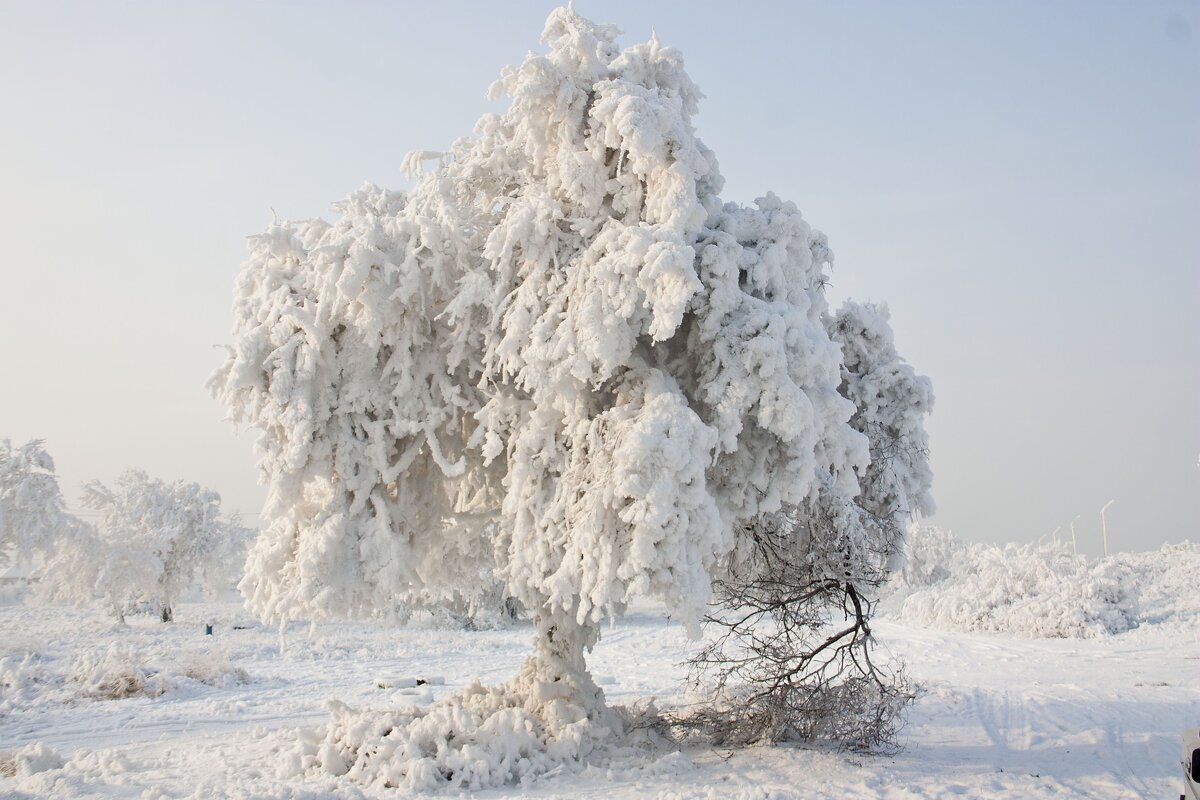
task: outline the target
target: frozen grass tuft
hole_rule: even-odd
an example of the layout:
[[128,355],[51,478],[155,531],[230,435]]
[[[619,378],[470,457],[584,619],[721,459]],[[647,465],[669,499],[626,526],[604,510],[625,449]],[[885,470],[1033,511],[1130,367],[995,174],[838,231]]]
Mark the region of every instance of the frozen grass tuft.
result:
[[188,653],[171,663],[160,667],[130,647],[113,644],[106,651],[81,654],[76,660],[68,682],[76,686],[79,695],[99,699],[120,699],[137,696],[158,697],[188,680],[217,688],[225,688],[250,682],[250,677],[246,671],[233,665],[223,653]]
[[86,652],[77,657],[67,682],[75,686],[79,695],[90,698],[115,700],[138,696],[158,697],[165,693],[170,685],[168,680],[158,669],[141,664],[137,653],[130,647],[113,644],[103,651]]

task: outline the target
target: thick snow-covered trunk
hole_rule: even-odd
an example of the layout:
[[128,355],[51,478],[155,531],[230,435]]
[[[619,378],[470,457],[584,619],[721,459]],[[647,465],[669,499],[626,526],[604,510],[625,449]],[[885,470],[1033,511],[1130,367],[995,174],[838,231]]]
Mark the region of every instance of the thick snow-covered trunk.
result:
[[542,610],[534,615],[535,633],[535,654],[530,658],[544,667],[546,674],[566,679],[579,675],[587,676],[584,654],[585,649],[594,643],[597,637],[594,628],[580,626],[566,614]]
[[620,722],[606,705],[603,693],[595,683],[586,665],[585,654],[598,640],[598,628],[595,624],[580,625],[568,614],[544,609],[534,615],[535,631],[535,651],[521,668],[511,684],[517,690],[528,690],[538,703],[561,702],[584,711],[589,720],[620,732]]

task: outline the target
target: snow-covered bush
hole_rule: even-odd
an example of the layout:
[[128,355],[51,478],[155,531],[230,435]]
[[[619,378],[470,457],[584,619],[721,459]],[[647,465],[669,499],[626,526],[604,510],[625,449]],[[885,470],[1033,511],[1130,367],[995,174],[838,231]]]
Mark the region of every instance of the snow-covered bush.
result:
[[1126,577],[1126,582],[1136,588],[1139,594],[1139,626],[1169,626],[1183,629],[1183,635],[1195,638],[1200,627],[1200,592],[1196,592],[1197,578],[1200,574],[1200,543],[1184,541],[1179,543],[1165,544],[1156,551],[1113,554],[1107,561],[1113,562],[1114,568],[1122,571]]
[[81,698],[91,700],[118,700],[130,697],[158,697],[170,692],[194,688],[197,684],[218,689],[225,689],[250,682],[249,674],[230,660],[228,652],[222,649],[185,650],[166,656],[159,650],[135,647],[124,643],[113,643],[104,647],[82,650],[69,659],[58,659],[31,652],[0,657],[0,716],[36,705],[76,703]]
[[172,672],[182,678],[216,688],[226,688],[250,682],[251,678],[245,669],[235,665],[226,653],[218,651],[208,651],[188,654],[178,657],[171,666]]
[[164,622],[172,620],[173,608],[184,590],[198,581],[211,595],[224,591],[239,570],[249,532],[236,519],[221,515],[219,494],[195,484],[180,481],[170,484],[151,478],[138,469],[124,472],[112,489],[96,482],[87,485],[83,503],[101,513],[94,527],[78,528],[62,540],[54,555],[39,572],[39,594],[45,599],[65,599],[83,603],[98,595],[104,596],[120,620],[139,603],[153,603]]
[[910,535],[908,563],[897,579],[897,594],[887,603],[901,619],[913,624],[962,630],[1000,631],[1027,637],[1082,638],[1123,632],[1139,625],[1139,582],[1122,558],[1108,558],[1091,565],[1084,556],[1074,554],[1068,544],[1055,541],[1000,546],[961,542],[935,528],[915,528]]
[[[364,186],[336,207],[338,219],[275,224],[253,240],[236,288],[234,344],[209,385],[236,420],[259,428],[260,469],[269,487],[265,529],[252,549],[242,590],[265,619],[371,614],[397,605],[459,598],[498,580],[535,618],[535,655],[507,687],[450,698],[391,727],[388,759],[372,754],[379,743],[355,738],[367,722],[333,726],[319,750],[363,780],[420,785],[454,779],[456,759],[471,756],[480,785],[523,775],[502,765],[528,757],[490,730],[518,722],[550,764],[579,759],[621,730],[583,663],[605,618],[616,617],[636,595],[658,597],[694,633],[706,611],[713,577],[733,554],[749,551],[763,519],[816,502],[846,520],[907,512],[886,491],[853,505],[870,463],[874,415],[855,428],[856,401],[838,390],[871,373],[845,361],[823,295],[830,248],[793,205],[769,194],[750,207],[723,202],[716,158],[697,137],[692,122],[700,98],[678,51],[652,40],[621,50],[615,31],[560,8],[550,15],[543,36],[550,50],[504,71],[493,92],[512,98],[504,114],[488,114],[447,152],[412,156],[406,165],[415,176],[423,159],[438,162],[408,194]],[[804,546],[816,572],[857,575],[881,557],[856,529],[814,531]],[[916,462],[877,477],[900,484],[924,480]],[[449,750],[430,762],[428,742]]]
[[0,567],[15,563],[29,563],[35,552],[44,554],[52,550],[56,538],[69,522],[55,471],[53,459],[45,449],[41,440],[32,440],[19,447],[14,447],[8,439],[0,439]]
[[946,580],[962,570],[969,544],[957,538],[948,530],[934,526],[914,525],[909,529],[901,567],[893,581],[896,585],[910,587],[926,587]]

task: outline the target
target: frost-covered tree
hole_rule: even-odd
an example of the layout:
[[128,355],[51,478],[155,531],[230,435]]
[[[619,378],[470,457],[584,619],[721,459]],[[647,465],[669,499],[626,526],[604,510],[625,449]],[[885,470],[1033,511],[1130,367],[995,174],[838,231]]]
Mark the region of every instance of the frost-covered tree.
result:
[[212,594],[228,587],[237,572],[249,531],[241,526],[238,519],[222,515],[219,494],[194,483],[179,481],[170,484],[150,477],[142,470],[128,470],[119,476],[113,489],[95,481],[85,486],[84,505],[100,513],[95,525],[73,531],[41,571],[39,591],[45,599],[64,599],[85,602],[100,594],[120,620],[138,603],[149,603],[156,607],[163,622],[172,621],[174,606],[184,591],[198,582]]
[[365,186],[337,206],[338,219],[275,224],[254,239],[236,286],[234,344],[209,385],[237,421],[258,427],[260,467],[269,488],[267,526],[251,551],[243,591],[263,617],[362,615],[403,602],[458,597],[496,576],[535,618],[535,653],[506,687],[474,687],[437,705],[371,725],[340,711],[324,745],[305,749],[303,763],[393,786],[445,781],[471,786],[506,781],[587,754],[621,729],[583,663],[604,619],[618,616],[635,595],[657,597],[694,633],[706,611],[714,575],[733,553],[746,552],[761,521],[819,499],[850,504],[870,463],[871,439],[851,424],[857,406],[843,391],[843,347],[831,335],[824,288],[831,251],[793,205],[769,194],[749,207],[723,202],[716,159],[697,137],[692,122],[700,98],[678,51],[652,40],[621,50],[615,31],[560,8],[549,16],[543,37],[550,51],[505,70],[492,93],[511,97],[504,114],[488,114],[447,152],[412,155],[406,165],[418,181],[407,194]]
[[56,538],[69,522],[59,486],[53,459],[45,449],[41,440],[32,440],[19,447],[14,447],[8,438],[0,440],[0,566],[30,562],[36,552],[45,553],[51,549]]

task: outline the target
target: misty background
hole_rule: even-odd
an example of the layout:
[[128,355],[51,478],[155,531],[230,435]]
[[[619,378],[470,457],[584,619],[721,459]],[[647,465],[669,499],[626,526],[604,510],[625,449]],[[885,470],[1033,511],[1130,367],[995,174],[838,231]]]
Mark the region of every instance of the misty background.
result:
[[[900,352],[933,382],[937,400],[930,425],[937,523],[967,539],[996,542],[1036,540],[1079,515],[1080,548],[1099,553],[1099,507],[1114,498],[1107,522],[1113,549],[1147,549],[1200,534],[1200,3],[1193,2],[818,4],[579,2],[576,11],[624,30],[623,45],[657,36],[683,51],[690,74],[707,96],[695,125],[726,176],[725,199],[748,202],[770,190],[795,202],[836,253],[830,297],[888,302]],[[534,49],[551,3],[302,3],[0,2],[0,437],[46,439],[69,499],[87,479],[111,480],[128,465],[210,486],[254,525],[265,493],[256,481],[251,433],[236,433],[203,387],[229,337],[233,282],[249,236],[271,219],[328,216],[328,206],[365,181],[404,189],[398,165],[409,150],[442,150],[496,104],[483,97],[500,70]]]

